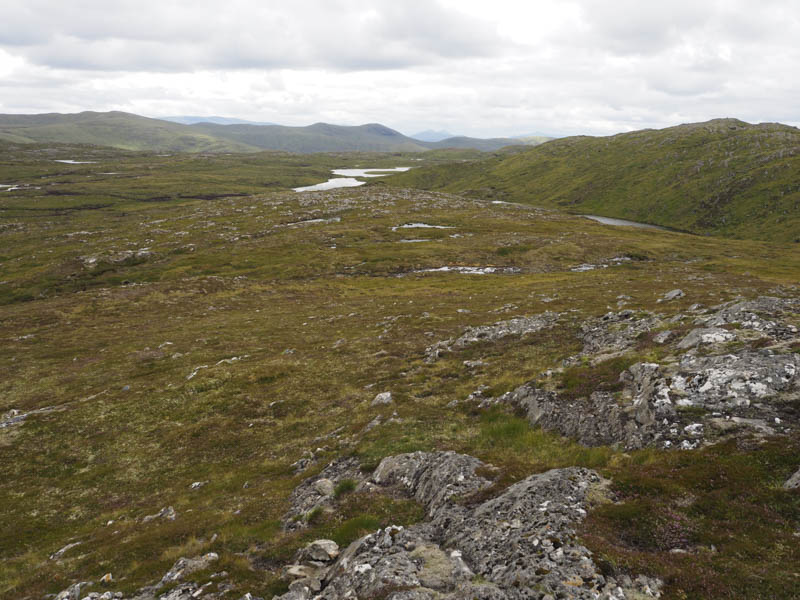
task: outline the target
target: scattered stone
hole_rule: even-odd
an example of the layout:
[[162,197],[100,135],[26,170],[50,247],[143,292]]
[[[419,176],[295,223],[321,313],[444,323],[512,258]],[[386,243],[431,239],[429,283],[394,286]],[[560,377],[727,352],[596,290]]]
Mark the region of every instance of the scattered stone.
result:
[[483,367],[489,364],[482,360],[468,360],[463,362],[464,366],[469,367],[467,368],[473,369]]
[[0,429],[22,424],[25,420],[31,416],[39,414],[43,414],[59,410],[63,410],[58,407],[52,406],[34,410],[24,413],[17,409],[12,409],[5,413],[0,418]]
[[686,294],[680,289],[673,289],[665,294],[663,297],[663,301],[671,301],[682,297]]
[[338,557],[340,552],[338,544],[331,540],[322,539],[311,542],[304,548],[300,550],[296,558],[296,562],[302,563],[308,561],[314,561],[327,563],[332,561]]
[[192,558],[180,558],[166,574],[162,578],[159,587],[180,581],[186,576],[192,573],[206,569],[214,562],[219,559],[218,554],[212,552],[204,555]]
[[674,332],[670,330],[667,330],[660,332],[653,337],[653,342],[662,345],[670,341],[670,339],[674,337]]
[[380,425],[383,421],[381,415],[378,415],[373,419],[366,425],[362,431],[362,433],[367,433],[376,427]]
[[[295,530],[304,528],[308,525],[302,518],[316,508],[325,508],[331,506],[334,501],[331,485],[335,491],[335,485],[344,480],[350,480],[360,483],[365,481],[366,475],[361,471],[359,461],[354,458],[345,458],[335,460],[327,465],[319,474],[306,479],[293,491],[289,499],[290,507],[281,519],[285,530]],[[321,484],[317,482],[325,481]]]
[[75,547],[82,544],[82,542],[74,542],[64,546],[64,547],[49,556],[49,560],[57,560],[61,559],[66,552]]
[[208,484],[210,482],[207,480],[203,481],[198,481],[194,482],[190,485],[190,489],[195,490],[200,488]]
[[579,336],[582,340],[584,345],[581,354],[583,356],[620,353],[633,347],[640,335],[647,333],[662,326],[663,322],[661,316],[649,312],[637,313],[631,310],[625,310],[618,312],[610,312],[598,318],[590,319],[581,325]]
[[725,329],[714,327],[710,328],[700,328],[692,330],[686,337],[677,344],[677,348],[682,349],[687,349],[703,345],[725,343],[736,339],[736,334]]
[[162,510],[157,513],[152,515],[148,515],[142,518],[142,523],[147,523],[158,518],[173,521],[177,518],[177,513],[172,506],[171,506],[160,509]]
[[371,406],[389,405],[393,403],[392,394],[388,391],[377,394],[371,403]]
[[331,480],[326,478],[322,478],[315,481],[313,487],[320,495],[325,496],[333,496],[334,494],[335,488],[334,484]]

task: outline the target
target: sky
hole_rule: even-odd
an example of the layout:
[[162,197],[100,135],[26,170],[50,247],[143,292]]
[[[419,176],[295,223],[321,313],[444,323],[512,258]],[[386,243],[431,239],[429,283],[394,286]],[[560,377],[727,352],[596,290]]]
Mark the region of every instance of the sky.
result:
[[121,110],[147,116],[214,115],[295,125],[325,122],[348,125],[378,122],[408,134],[429,128],[482,137],[539,133],[600,135],[726,117],[800,125],[800,2],[796,0],[491,0],[186,0],[5,0],[0,21],[0,114]]

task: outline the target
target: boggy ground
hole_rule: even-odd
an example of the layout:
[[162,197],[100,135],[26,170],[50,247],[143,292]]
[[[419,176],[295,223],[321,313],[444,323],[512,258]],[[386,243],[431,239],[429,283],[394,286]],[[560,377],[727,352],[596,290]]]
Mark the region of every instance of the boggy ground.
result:
[[[573,360],[582,350],[581,326],[612,310],[685,313],[693,303],[711,306],[740,297],[797,297],[800,250],[793,246],[614,228],[550,211],[379,186],[307,194],[261,191],[251,184],[260,164],[232,176],[230,156],[178,168],[178,159],[115,154],[96,165],[60,166],[53,190],[80,185],[92,202],[33,191],[0,199],[0,280],[2,339],[0,353],[0,486],[0,597],[35,598],[111,573],[114,581],[85,589],[129,593],[160,580],[179,558],[216,553],[220,558],[183,579],[232,587],[226,596],[283,594],[282,568],[305,543],[323,537],[344,545],[380,527],[414,523],[424,518],[423,508],[402,496],[361,494],[346,484],[337,492],[333,510],[306,514],[306,527],[286,532],[281,525],[293,488],[337,458],[351,455],[367,473],[385,457],[411,451],[454,450],[498,467],[487,497],[532,474],[556,467],[589,467],[612,479],[611,502],[592,510],[578,532],[606,574],[642,574],[663,578],[666,598],[792,598],[798,584],[800,498],[780,486],[800,465],[797,437],[743,437],[695,451],[588,447],[531,426],[508,407],[479,408],[466,398],[480,388],[484,397],[497,397],[570,360],[563,386],[587,385],[614,392],[619,373],[636,362],[659,362],[661,351],[643,339],[609,372]],[[548,312],[559,316],[555,324],[529,333],[463,344],[431,361],[427,349],[477,327]],[[48,161],[30,158],[18,181],[53,175]],[[92,187],[86,174],[127,169],[132,177]],[[141,198],[129,192],[146,165],[156,182]],[[324,180],[327,163],[319,177],[281,183],[278,188]],[[436,270],[444,267],[474,267],[486,275]],[[371,405],[380,392],[392,392],[392,404]],[[665,304],[664,294],[677,287],[686,295]],[[411,222],[449,227],[391,229]],[[170,194],[150,193],[170,179]]]

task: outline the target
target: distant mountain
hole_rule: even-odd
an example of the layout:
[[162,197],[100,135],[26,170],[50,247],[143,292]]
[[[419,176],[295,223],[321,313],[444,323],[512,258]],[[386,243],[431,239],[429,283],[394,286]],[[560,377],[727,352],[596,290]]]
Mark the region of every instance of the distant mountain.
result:
[[495,138],[483,139],[460,136],[446,139],[436,142],[428,142],[424,144],[428,147],[433,149],[454,148],[471,148],[480,150],[486,152],[492,152],[504,147],[518,145],[516,146],[527,145],[519,140],[508,138]]
[[450,138],[458,137],[456,135],[443,130],[435,131],[437,130],[426,130],[412,135],[410,137],[417,140],[427,142],[438,142]]
[[254,152],[262,150],[278,150],[299,153],[360,151],[385,152],[422,152],[433,149],[454,148],[495,151],[505,146],[521,144],[517,139],[501,138],[484,140],[475,138],[455,137],[435,142],[426,142],[413,139],[385,126],[375,123],[357,126],[344,126],[319,123],[305,127],[292,127],[276,125],[222,124],[207,122],[185,124],[120,112],[84,112],[76,114],[0,115],[0,140],[20,142],[93,144],[132,150],[194,152]]
[[188,127],[198,133],[262,149],[279,150],[301,153],[349,151],[393,152],[398,151],[422,152],[429,148],[425,145],[381,124],[369,124],[357,126],[346,126],[318,123],[306,127],[238,125],[219,125],[207,123],[199,123]]
[[552,140],[557,138],[553,137],[544,135],[529,135],[525,136],[515,136],[512,138],[527,145],[538,145]]
[[214,116],[172,116],[170,117],[158,117],[162,120],[188,125],[200,123],[210,123],[222,125],[240,124],[255,125],[275,125],[275,123],[269,122],[260,122],[234,118]]
[[702,123],[686,124],[659,130],[644,130],[607,137],[578,136],[558,139],[524,151],[505,156],[443,166],[422,167],[386,180],[391,185],[469,194],[478,197],[538,205],[576,212],[640,221],[700,233],[776,241],[800,241],[800,128],[771,123],[753,125],[734,119],[717,119]]
[[122,112],[85,112],[73,114],[0,115],[0,139],[24,143],[64,143],[109,146],[130,150],[148,150],[194,152],[251,152],[259,149],[232,141],[214,137],[189,129],[188,126]]

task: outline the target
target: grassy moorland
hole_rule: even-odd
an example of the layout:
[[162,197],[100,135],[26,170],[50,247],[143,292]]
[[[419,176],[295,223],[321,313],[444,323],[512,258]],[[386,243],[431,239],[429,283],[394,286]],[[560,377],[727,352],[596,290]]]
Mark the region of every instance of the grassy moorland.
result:
[[656,224],[697,233],[749,239],[800,241],[800,129],[778,124],[751,125],[733,119],[720,119],[711,121],[656,130],[645,130],[608,137],[576,137],[554,140],[512,156],[422,169],[394,177],[388,184],[465,194],[471,197],[518,202],[563,210],[574,213],[594,214]]
[[[579,351],[578,327],[583,320],[615,309],[624,294],[631,309],[679,312],[694,303],[713,305],[739,295],[797,295],[800,246],[610,227],[554,211],[378,185],[297,195],[288,188],[323,181],[332,167],[401,166],[410,157],[393,155],[320,155],[312,158],[281,154],[165,156],[79,147],[6,146],[0,153],[0,184],[20,186],[0,194],[0,413],[46,409],[0,432],[0,598],[34,598],[113,572],[115,590],[131,591],[159,579],[178,557],[213,551],[221,555],[214,571],[226,570],[236,583],[235,598],[247,591],[266,597],[286,589],[279,568],[306,541],[325,536],[343,544],[382,525],[418,521],[422,510],[409,501],[340,490],[336,513],[308,515],[312,527],[300,533],[282,533],[279,523],[292,488],[337,456],[353,455],[368,469],[384,456],[412,450],[450,449],[471,454],[500,467],[504,484],[553,466],[588,465],[613,478],[622,502],[599,508],[587,521],[581,535],[607,568],[665,577],[667,598],[792,598],[798,586],[800,497],[778,487],[797,466],[798,444],[784,440],[682,453],[588,448],[533,428],[514,414],[456,403],[484,384],[492,394],[506,392]],[[558,326],[530,336],[474,345],[427,364],[424,349],[469,327],[546,311],[562,313]],[[668,552],[672,536],[691,535],[694,544],[709,548],[708,559]],[[512,268],[516,270],[480,275],[423,271],[447,266]],[[630,257],[618,266],[579,272],[572,267]],[[604,376],[586,366],[568,372],[576,382]],[[174,520],[141,521],[169,505],[178,513]],[[379,391],[392,391],[394,406],[370,407]],[[676,286],[687,294],[667,307],[657,301]],[[313,466],[297,475],[291,464],[313,455]],[[448,229],[392,229],[416,221]],[[646,359],[654,350],[644,346],[628,359]],[[70,543],[78,543],[55,561],[48,557]],[[91,160],[93,164],[62,164],[53,159]],[[485,364],[470,369],[463,361],[479,359]],[[448,160],[446,155],[425,154],[426,160]],[[380,414],[384,424],[365,429]]]

